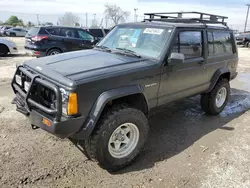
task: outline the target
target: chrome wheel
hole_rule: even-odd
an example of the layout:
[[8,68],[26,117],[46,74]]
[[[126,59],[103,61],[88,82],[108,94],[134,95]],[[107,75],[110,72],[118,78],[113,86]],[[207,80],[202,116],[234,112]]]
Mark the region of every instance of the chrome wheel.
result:
[[222,107],[226,100],[227,96],[227,89],[224,87],[223,87],[217,92],[216,99],[216,107],[218,108]]
[[139,139],[139,131],[136,125],[132,123],[127,123],[120,125],[112,134],[109,140],[108,146],[108,150],[111,156],[115,158],[122,158],[126,157],[132,153],[132,152],[136,147],[138,143]]
[[61,53],[57,51],[53,51],[48,55],[56,55]]

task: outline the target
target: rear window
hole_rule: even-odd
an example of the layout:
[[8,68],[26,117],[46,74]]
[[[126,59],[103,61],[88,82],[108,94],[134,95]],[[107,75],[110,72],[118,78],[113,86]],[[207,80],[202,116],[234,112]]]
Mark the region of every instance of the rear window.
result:
[[89,30],[94,36],[99,37],[104,37],[103,34],[102,30],[100,29],[89,29]]
[[34,27],[30,29],[29,30],[26,35],[27,36],[34,36],[38,35],[40,28],[38,27]]

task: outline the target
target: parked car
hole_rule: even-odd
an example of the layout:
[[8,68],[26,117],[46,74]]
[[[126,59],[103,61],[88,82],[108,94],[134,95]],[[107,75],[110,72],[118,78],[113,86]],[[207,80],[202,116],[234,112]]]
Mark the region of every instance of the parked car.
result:
[[0,31],[0,33],[3,37],[4,36],[6,35],[6,31],[11,28],[13,27],[9,26],[3,26]]
[[107,35],[107,34],[110,30],[109,29],[97,28],[88,28],[87,30],[100,40]]
[[11,28],[7,30],[6,31],[6,35],[8,36],[10,36],[17,37],[15,36],[19,37],[23,37],[27,34],[27,30],[23,28]]
[[89,158],[98,161],[100,166],[110,171],[118,170],[132,163],[142,148],[146,140],[149,130],[147,117],[154,113],[163,106],[175,101],[197,95],[201,95],[201,107],[207,114],[216,115],[223,111],[228,102],[230,95],[230,86],[229,82],[237,76],[238,52],[233,31],[227,27],[224,21],[226,17],[210,15],[211,20],[201,20],[203,13],[194,12],[198,18],[182,19],[181,16],[186,12],[180,12],[172,17],[165,13],[149,14],[151,18],[141,23],[127,23],[118,25],[92,49],[62,54],[50,57],[30,60],[18,67],[12,82],[12,87],[16,96],[13,102],[17,107],[17,111],[29,117],[33,128],[41,128],[61,138],[68,138],[84,146]]
[[79,50],[90,49],[100,40],[87,31],[83,29],[75,27],[52,26],[42,26],[40,27],[34,27],[29,30],[25,37],[25,49],[28,54],[38,57],[40,57],[59,54],[60,53],[74,51]]
[[237,45],[243,45],[245,47],[249,47],[250,39],[250,34],[244,33],[246,34],[242,34],[236,35],[236,39]]
[[15,43],[10,40],[9,40],[5,38],[0,38],[0,56],[5,56],[9,53],[16,53],[17,51],[17,47]]

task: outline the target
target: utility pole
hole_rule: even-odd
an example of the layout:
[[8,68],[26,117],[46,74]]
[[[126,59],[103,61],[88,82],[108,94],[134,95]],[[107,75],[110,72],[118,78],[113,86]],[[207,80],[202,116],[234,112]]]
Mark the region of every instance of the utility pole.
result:
[[86,18],[86,29],[88,26],[88,13],[85,14]]
[[36,13],[37,18],[37,22],[39,26],[40,24],[39,15],[37,14]]
[[245,23],[244,32],[246,32],[248,19],[249,12],[250,4],[245,5],[248,7],[247,10],[246,20]]
[[136,11],[137,13],[138,8],[134,8],[134,13],[135,11],[134,16],[134,22],[137,22],[137,16]]
[[97,26],[96,21],[96,13],[93,14],[94,18],[93,21],[92,26]]

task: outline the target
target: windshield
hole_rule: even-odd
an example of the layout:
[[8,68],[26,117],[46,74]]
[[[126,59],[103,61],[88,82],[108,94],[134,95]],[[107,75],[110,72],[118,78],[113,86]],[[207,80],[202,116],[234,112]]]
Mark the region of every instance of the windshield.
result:
[[166,43],[167,42],[172,31],[172,29],[160,28],[154,28],[133,26],[127,27],[118,26],[112,30],[98,45],[98,46],[102,46],[107,47],[112,50],[120,49],[124,49],[131,50],[142,56],[147,56],[153,58],[159,58],[163,50]]

